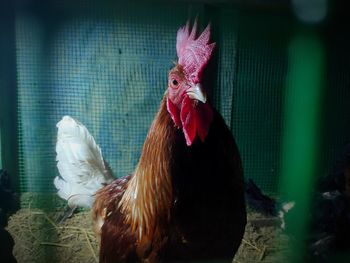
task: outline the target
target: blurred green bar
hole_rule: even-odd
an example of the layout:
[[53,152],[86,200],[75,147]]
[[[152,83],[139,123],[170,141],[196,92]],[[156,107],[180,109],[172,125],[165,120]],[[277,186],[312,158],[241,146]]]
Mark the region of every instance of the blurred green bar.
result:
[[290,262],[303,262],[303,258],[305,251],[305,239],[308,232],[308,228],[310,217],[310,203],[312,199],[312,191],[317,171],[317,166],[319,159],[318,153],[321,137],[321,110],[324,90],[323,79],[325,57],[323,44],[317,33],[311,28],[299,30],[291,41],[289,47],[288,53],[289,59],[289,66],[286,81],[286,87],[284,113],[285,117],[282,146],[282,165],[280,185],[281,195],[289,200],[294,200],[296,203],[294,210],[287,220],[286,225],[289,233],[293,236],[292,251]]

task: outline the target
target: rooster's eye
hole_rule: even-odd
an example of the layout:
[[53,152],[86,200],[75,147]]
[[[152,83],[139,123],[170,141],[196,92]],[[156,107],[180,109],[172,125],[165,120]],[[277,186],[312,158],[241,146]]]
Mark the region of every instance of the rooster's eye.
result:
[[178,85],[178,81],[175,79],[173,79],[172,82],[173,85],[176,86]]

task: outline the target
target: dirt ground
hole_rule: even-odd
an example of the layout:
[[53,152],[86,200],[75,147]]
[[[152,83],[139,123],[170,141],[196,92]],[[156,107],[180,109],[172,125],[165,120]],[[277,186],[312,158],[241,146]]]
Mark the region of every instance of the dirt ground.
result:
[[[62,223],[58,223],[64,210],[64,204],[59,200],[55,198],[44,198],[29,194],[24,194],[21,198],[22,208],[10,217],[7,229],[11,234],[15,240],[14,255],[19,263],[26,263],[33,262],[37,263],[74,262],[91,263],[98,262],[98,246],[97,241],[92,230],[92,225],[91,216],[89,211],[80,211]],[[272,263],[286,262],[289,242],[288,238],[279,227],[278,219],[272,218],[267,218],[260,214],[252,212],[248,212],[248,222],[242,243],[233,261],[237,263],[251,263],[255,262]]]

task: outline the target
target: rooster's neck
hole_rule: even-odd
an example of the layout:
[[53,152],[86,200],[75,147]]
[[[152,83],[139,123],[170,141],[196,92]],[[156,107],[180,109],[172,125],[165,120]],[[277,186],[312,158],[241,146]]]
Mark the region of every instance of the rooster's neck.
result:
[[137,234],[139,241],[145,237],[151,240],[156,227],[160,220],[167,220],[172,202],[172,184],[170,172],[171,170],[172,150],[175,137],[176,129],[166,107],[166,95],[162,101],[158,112],[151,126],[145,141],[143,147],[139,162],[120,203],[121,207],[126,219],[133,229]]

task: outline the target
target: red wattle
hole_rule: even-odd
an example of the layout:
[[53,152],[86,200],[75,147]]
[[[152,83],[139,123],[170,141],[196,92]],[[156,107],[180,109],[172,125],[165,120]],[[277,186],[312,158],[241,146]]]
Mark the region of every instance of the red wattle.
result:
[[192,145],[193,141],[194,141],[197,134],[203,143],[208,133],[209,128],[213,118],[213,113],[211,108],[208,104],[204,104],[200,103],[194,106],[194,101],[189,98],[190,97],[185,97],[182,103],[182,106],[180,116],[184,134],[185,136],[186,142],[188,146]]
[[168,98],[167,101],[167,109],[172,119],[177,127],[180,128],[182,127],[182,124],[180,118],[179,109],[174,105],[172,101]]
[[201,103],[197,106],[196,110],[197,114],[197,124],[198,122],[197,128],[197,132],[202,142],[204,142],[205,139],[209,131],[210,126],[213,119],[213,113],[212,109],[209,105],[208,103],[203,104]]
[[192,103],[194,103],[187,97],[185,97],[182,103],[182,106],[180,116],[186,141],[186,143],[189,147],[192,144],[195,138],[196,134],[197,126],[197,122],[194,110],[193,109]]

